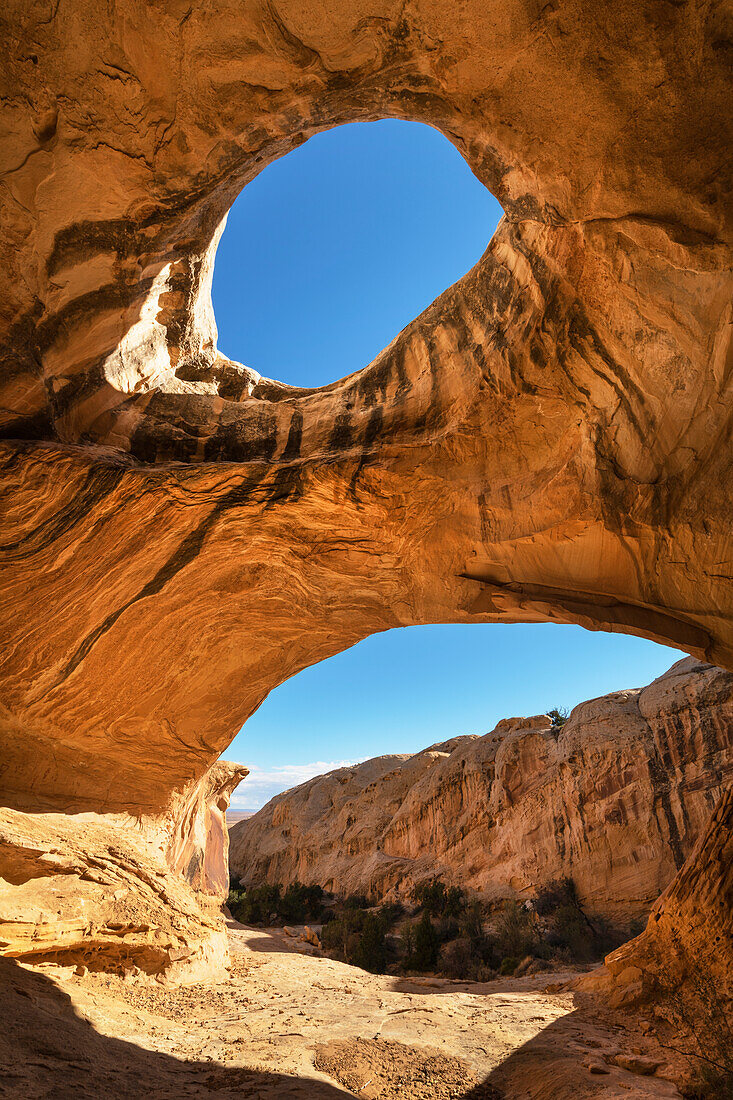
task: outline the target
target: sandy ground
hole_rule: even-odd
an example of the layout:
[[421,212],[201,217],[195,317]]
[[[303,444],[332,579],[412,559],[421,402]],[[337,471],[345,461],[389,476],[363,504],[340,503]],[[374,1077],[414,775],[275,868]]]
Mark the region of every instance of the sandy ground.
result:
[[[31,968],[0,959],[0,1096],[68,1100],[182,1099],[192,1097],[334,1100],[352,1095],[372,1100],[553,1100],[672,1098],[680,1095],[666,1074],[665,1056],[639,1017],[610,1015],[588,994],[546,991],[547,977],[482,984],[375,976],[335,961],[306,956],[281,932],[249,929],[231,922],[233,964],[229,981],[170,989],[144,978],[88,974],[76,977],[68,968]],[[613,1059],[626,1055],[653,1057],[662,1063],[653,1077],[620,1068]]]

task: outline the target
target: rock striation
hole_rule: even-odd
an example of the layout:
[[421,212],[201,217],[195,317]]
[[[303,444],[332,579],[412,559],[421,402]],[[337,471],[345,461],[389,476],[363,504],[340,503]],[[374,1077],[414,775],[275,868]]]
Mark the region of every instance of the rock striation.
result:
[[[537,5],[500,0],[488,16],[482,0],[306,4],[285,0],[99,4],[97,0],[49,4],[10,0],[2,9],[0,165],[0,492],[4,504],[0,542],[0,803],[15,814],[67,817],[53,843],[71,860],[81,814],[143,819],[157,836],[268,692],[297,671],[380,629],[429,622],[557,621],[638,634],[673,644],[700,659],[733,669],[731,303],[733,299],[730,74],[733,27],[725,0],[695,7],[645,0]],[[357,374],[313,391],[268,380],[218,351],[210,290],[216,246],[235,194],[272,161],[328,126],[385,117],[422,121],[444,133],[503,206],[506,215],[479,262]],[[706,900],[720,879],[722,850],[699,853]],[[733,960],[730,936],[719,958]]]
[[223,820],[231,792],[248,772],[242,765],[220,762],[181,795],[175,812],[162,819],[86,813],[73,815],[59,813],[29,814],[7,808],[0,810],[0,952],[28,962],[71,964],[120,972],[132,970],[188,981],[222,972],[227,960],[227,947],[219,910],[228,890],[228,833]]
[[276,797],[254,816],[231,827],[231,874],[248,884],[264,881],[318,883],[333,891],[408,898],[416,882],[434,875],[493,899],[531,896],[538,887],[566,875],[572,877],[587,911],[621,922],[647,914],[705,832],[711,813],[733,779],[733,674],[687,658],[645,688],[618,692],[578,705],[562,729],[553,729],[547,716],[506,719],[487,735],[458,737],[411,756],[385,756],[320,776]]

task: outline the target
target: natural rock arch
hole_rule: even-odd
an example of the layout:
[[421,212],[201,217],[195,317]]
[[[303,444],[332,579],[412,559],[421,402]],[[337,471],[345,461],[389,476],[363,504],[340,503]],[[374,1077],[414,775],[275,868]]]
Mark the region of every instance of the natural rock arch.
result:
[[[733,668],[730,495],[732,426],[729,68],[731,34],[724,7],[558,5],[388,3],[307,8],[294,3],[120,3],[101,20],[93,0],[77,0],[47,13],[14,2],[5,17],[12,87],[3,146],[6,268],[1,272],[3,555],[3,787],[5,804],[16,810],[94,811],[159,820],[212,763],[268,692],[289,675],[379,629],[419,622],[552,620],[641,634]],[[410,325],[365,370],[322,389],[302,392],[259,377],[218,355],[208,293],[222,216],[246,180],[310,134],[342,122],[382,117],[422,120],[443,130],[507,213],[479,264]]]

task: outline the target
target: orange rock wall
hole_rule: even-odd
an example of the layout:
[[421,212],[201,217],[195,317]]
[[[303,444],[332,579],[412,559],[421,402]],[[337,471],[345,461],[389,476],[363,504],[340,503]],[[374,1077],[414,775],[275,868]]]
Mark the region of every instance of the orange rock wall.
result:
[[572,877],[587,910],[621,922],[644,915],[675,876],[706,827],[712,811],[733,779],[733,674],[686,659],[644,689],[620,692],[578,705],[562,730],[553,730],[547,717],[506,720],[484,737],[459,737],[410,757],[382,757],[314,779],[276,797],[254,816],[231,827],[231,874],[245,882],[318,883],[334,891],[409,898],[415,883],[438,874],[448,882],[481,892],[483,898],[531,897],[538,887],[565,876]]

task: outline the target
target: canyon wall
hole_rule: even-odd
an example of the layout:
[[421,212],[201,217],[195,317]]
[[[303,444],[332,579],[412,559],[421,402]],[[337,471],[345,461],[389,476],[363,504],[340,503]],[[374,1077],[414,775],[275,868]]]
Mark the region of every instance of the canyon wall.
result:
[[[696,7],[647,1],[550,3],[423,0],[325,3],[215,0],[212,4],[11,0],[2,9],[0,236],[0,493],[4,502],[0,551],[0,802],[24,852],[59,814],[51,846],[67,864],[85,850],[82,815],[143,820],[156,837],[270,690],[301,669],[389,626],[436,622],[568,622],[666,641],[703,660],[733,669],[733,537],[730,520],[733,427],[730,62],[733,26],[724,0]],[[218,351],[210,291],[216,245],[235,194],[272,161],[328,126],[384,117],[422,121],[442,131],[503,206],[506,214],[479,263],[356,374],[313,391],[268,380]],[[718,858],[705,848],[702,878],[720,879]],[[137,859],[134,832],[118,832],[118,849]],[[733,959],[730,937],[719,958]]]
[[553,729],[547,717],[505,719],[487,735],[459,737],[410,756],[386,756],[318,777],[276,797],[250,819],[231,828],[230,864],[233,878],[251,885],[262,881],[318,883],[335,892],[409,898],[415,883],[435,875],[489,899],[532,896],[538,887],[565,876],[572,877],[586,910],[621,922],[647,914],[704,833],[711,813],[733,779],[733,674],[686,658],[645,689],[618,692],[578,705],[562,729]]

